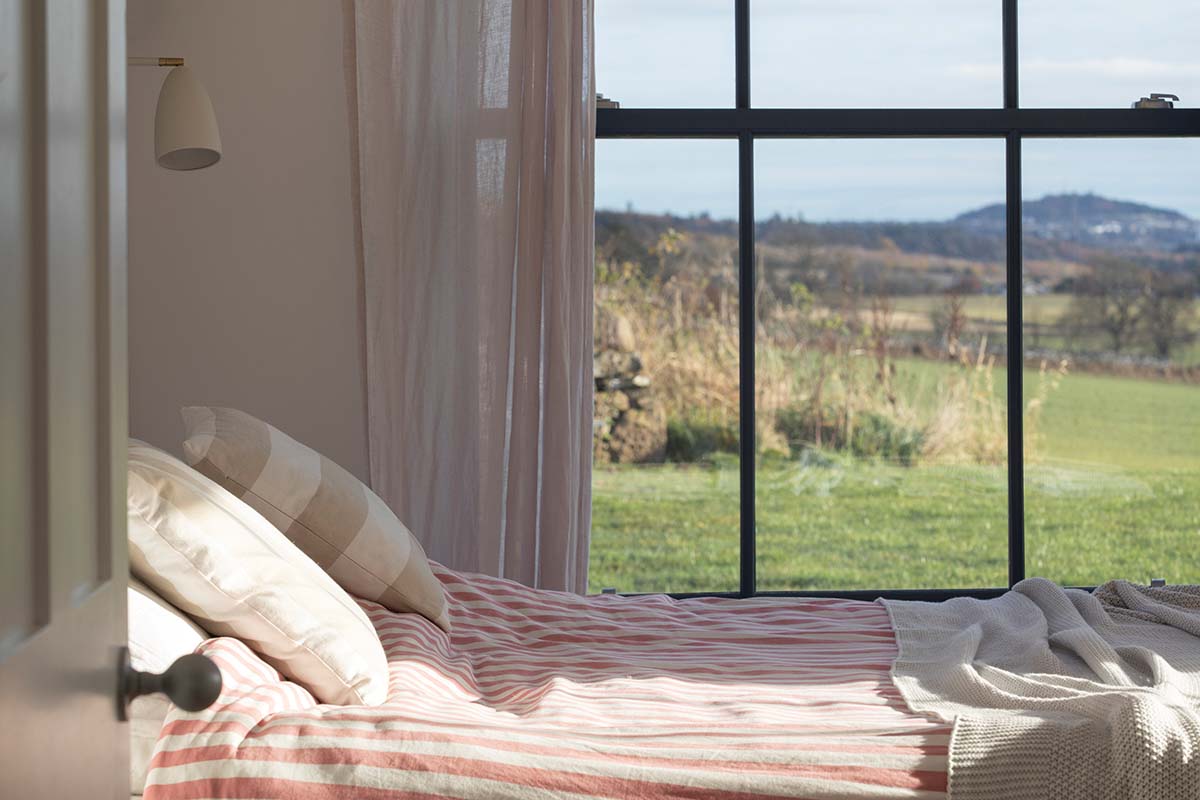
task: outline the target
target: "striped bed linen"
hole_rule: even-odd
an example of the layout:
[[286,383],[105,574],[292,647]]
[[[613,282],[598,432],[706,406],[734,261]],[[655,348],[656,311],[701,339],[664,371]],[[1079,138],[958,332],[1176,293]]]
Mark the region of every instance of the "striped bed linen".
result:
[[212,798],[287,798],[295,800],[402,798],[656,798],[743,800],[751,798],[920,798],[945,798],[949,726],[908,712],[888,674],[897,651],[885,608],[875,603],[832,599],[674,600],[664,597],[577,596],[528,588],[500,579],[461,574],[433,565],[448,595],[454,633],[448,634],[417,614],[392,612],[373,602],[361,601],[377,629],[390,662],[389,700],[384,706],[320,706],[306,690],[285,680],[239,641],[220,637],[200,646],[222,669],[227,683],[218,703],[204,712],[188,714],[173,708],[160,735],[145,789],[145,800]]

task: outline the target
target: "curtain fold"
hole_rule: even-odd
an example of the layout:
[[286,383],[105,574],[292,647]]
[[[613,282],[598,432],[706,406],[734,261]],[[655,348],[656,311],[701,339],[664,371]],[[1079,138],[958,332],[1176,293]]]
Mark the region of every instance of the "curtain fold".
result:
[[358,175],[365,301],[370,479],[374,489],[413,530],[431,557],[454,568],[507,577],[535,587],[586,591],[591,465],[594,90],[592,0],[355,0],[353,45],[356,80]]

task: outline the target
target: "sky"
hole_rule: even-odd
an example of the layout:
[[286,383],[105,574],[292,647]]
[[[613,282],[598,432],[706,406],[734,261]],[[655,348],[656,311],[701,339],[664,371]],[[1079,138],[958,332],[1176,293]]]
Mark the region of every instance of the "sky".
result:
[[[999,107],[1001,103],[1000,0],[751,0],[752,104],[763,107]],[[1001,139],[910,140],[759,140],[756,145],[756,217],[778,213],[818,221],[842,219],[941,220],[1004,198],[1004,147]],[[1200,107],[1200,2],[1194,0],[1020,0],[1021,105],[1029,107],[1124,107],[1152,91],[1180,94],[1180,107]],[[596,90],[628,107],[730,107],[733,101],[733,0],[596,0]],[[1025,197],[1087,191],[1174,209],[1200,219],[1200,139],[1025,140],[1023,171]],[[596,207],[732,217],[736,215],[737,151],[732,140],[598,140],[596,160]]]

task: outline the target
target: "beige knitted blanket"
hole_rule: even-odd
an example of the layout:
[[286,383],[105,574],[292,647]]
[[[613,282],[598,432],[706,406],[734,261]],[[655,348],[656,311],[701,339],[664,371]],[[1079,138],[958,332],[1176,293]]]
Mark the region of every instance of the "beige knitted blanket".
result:
[[892,678],[913,710],[955,723],[949,757],[949,794],[955,800],[1197,800],[1200,796],[1200,586],[1143,587],[1118,580],[1092,592],[1064,589],[1047,580],[1036,578],[1020,582],[1002,597],[991,600],[960,598],[938,603],[885,601],[900,647]]

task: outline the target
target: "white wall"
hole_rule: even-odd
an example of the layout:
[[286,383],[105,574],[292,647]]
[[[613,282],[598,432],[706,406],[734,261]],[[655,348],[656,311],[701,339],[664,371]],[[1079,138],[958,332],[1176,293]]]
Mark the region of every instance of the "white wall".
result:
[[217,165],[197,172],[172,172],[156,167],[153,154],[153,120],[157,92],[167,70],[138,66],[129,69],[129,240],[130,434],[178,453],[182,430],[177,409],[186,404],[230,405],[260,416],[365,478],[367,465],[361,289],[355,246],[349,100],[343,41],[346,30],[343,3],[330,0],[128,0],[128,53],[133,56],[184,56],[210,92],[220,125],[225,155]]

